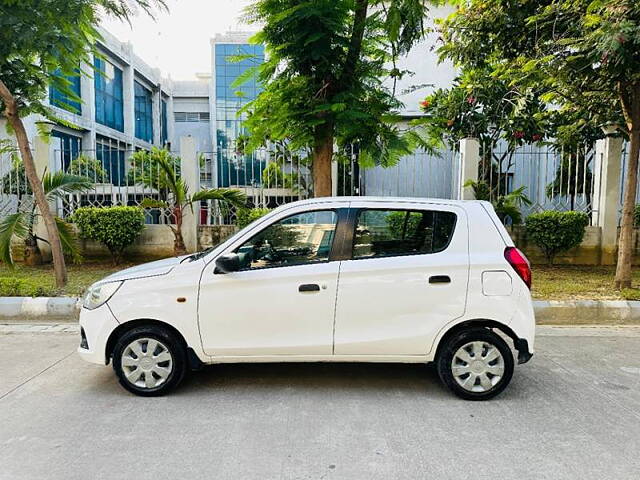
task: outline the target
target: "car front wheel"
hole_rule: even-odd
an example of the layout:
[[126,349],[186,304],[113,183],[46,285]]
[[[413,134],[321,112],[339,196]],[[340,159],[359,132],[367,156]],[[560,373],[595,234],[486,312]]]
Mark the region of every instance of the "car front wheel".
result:
[[451,336],[441,348],[436,362],[439,376],[445,385],[454,393],[461,398],[469,400],[486,400],[494,397],[503,391],[509,383],[513,375],[514,363],[512,352],[506,342],[498,335],[490,330],[483,328],[473,328],[468,330],[464,330]]
[[165,329],[157,326],[145,326],[135,328],[123,334],[115,345],[113,356],[113,367],[121,385],[130,392],[143,396],[157,396],[165,394],[177,386],[183,379],[186,369],[186,352],[181,342],[172,333]]

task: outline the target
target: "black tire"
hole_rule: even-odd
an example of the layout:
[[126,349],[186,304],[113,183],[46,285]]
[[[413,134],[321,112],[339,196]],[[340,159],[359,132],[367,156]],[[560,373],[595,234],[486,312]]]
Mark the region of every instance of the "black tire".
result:
[[[187,370],[187,359],[186,350],[181,339],[177,338],[175,334],[159,326],[152,325],[133,328],[122,335],[118,340],[114,348],[112,362],[114,370],[121,385],[128,391],[140,396],[158,396],[166,394],[178,386],[183,379]],[[158,350],[163,354],[165,347],[170,355],[170,361],[161,362],[160,366],[169,369],[170,364],[170,372],[164,380],[150,369],[148,371],[140,370],[144,377],[139,381],[146,382],[146,376],[150,374],[153,381],[162,382],[153,387],[138,386],[127,378],[127,372],[130,376],[139,367],[122,366],[125,350],[130,358],[131,354],[128,348],[133,342],[140,341],[145,355],[144,344],[149,348],[149,342],[145,342],[145,339],[151,339],[159,342]]]
[[[487,400],[500,394],[507,386],[512,378],[514,367],[514,359],[510,348],[502,338],[491,330],[484,328],[472,328],[453,334],[440,347],[436,361],[437,371],[442,382],[458,397],[468,400]],[[494,347],[501,353],[504,372],[501,376],[493,376],[490,380],[499,378],[492,387],[484,391],[472,391],[468,388],[484,388],[480,384],[480,376],[475,379],[475,375],[469,379],[475,382],[466,388],[460,385],[454,376],[453,369],[454,356],[459,349],[472,342],[481,342]],[[462,374],[461,381],[466,380],[466,374]],[[484,374],[488,378],[493,373]],[[483,349],[484,353],[488,355],[488,350]],[[457,364],[466,366],[465,362]],[[456,362],[461,361],[456,358]]]

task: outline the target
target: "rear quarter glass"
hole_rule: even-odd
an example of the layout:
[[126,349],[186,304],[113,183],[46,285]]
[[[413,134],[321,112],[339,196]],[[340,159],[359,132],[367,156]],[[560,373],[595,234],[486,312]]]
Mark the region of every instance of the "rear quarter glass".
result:
[[511,247],[515,245],[512,239],[504,226],[498,217],[491,203],[484,201],[480,201],[478,202],[489,217],[496,230],[506,245]]

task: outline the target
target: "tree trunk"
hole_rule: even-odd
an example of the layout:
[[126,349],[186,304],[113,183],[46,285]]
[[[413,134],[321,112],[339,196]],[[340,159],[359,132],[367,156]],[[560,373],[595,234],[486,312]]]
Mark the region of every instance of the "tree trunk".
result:
[[40,250],[37,244],[37,240],[34,235],[30,234],[26,238],[24,242],[24,247],[23,258],[24,264],[29,266],[42,265],[42,255]]
[[631,271],[633,251],[632,237],[634,225],[634,211],[636,199],[638,172],[638,165],[640,149],[640,82],[631,86],[627,91],[631,94],[626,97],[622,88],[622,103],[630,134],[631,145],[624,187],[624,193],[621,226],[618,248],[618,255],[615,280],[616,289],[631,288]]
[[184,255],[187,253],[181,229],[182,225],[182,212],[181,208],[174,208],[174,215],[176,223],[176,227],[173,229],[174,237],[174,256],[180,256]]
[[186,248],[182,234],[181,229],[174,229],[174,256],[181,256],[187,254]]
[[[355,0],[354,7],[354,18],[346,57],[339,76],[335,79],[325,79],[325,86],[320,97],[329,101],[336,95],[349,89],[354,81],[362,52],[362,45],[367,22],[367,15],[369,0]],[[331,164],[333,156],[334,126],[334,121],[329,118],[325,118],[325,122],[315,127],[314,140],[312,173],[313,179],[313,197],[324,197],[332,195],[332,179]]]
[[63,288],[67,282],[67,272],[58,230],[45,195],[41,181],[37,173],[29,143],[28,137],[22,121],[19,116],[18,107],[16,100],[2,80],[0,80],[0,94],[5,106],[5,114],[9,123],[14,130],[25,169],[25,173],[31,187],[37,205],[44,221],[52,253],[57,288]]
[[326,123],[316,126],[314,144],[312,169],[313,177],[313,191],[314,197],[324,197],[332,195],[332,174],[331,165],[333,154],[333,123]]
[[621,227],[618,248],[618,256],[615,281],[616,289],[631,288],[631,272],[633,249],[632,238],[634,223],[634,211],[637,187],[638,169],[638,157],[640,150],[640,121],[636,121],[637,125],[630,133],[631,142],[630,153],[628,160],[628,168],[625,180]]

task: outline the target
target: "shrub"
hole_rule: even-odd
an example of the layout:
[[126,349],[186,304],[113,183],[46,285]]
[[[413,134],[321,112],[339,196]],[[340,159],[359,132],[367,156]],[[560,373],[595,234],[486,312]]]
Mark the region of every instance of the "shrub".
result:
[[236,219],[236,224],[240,230],[245,227],[254,221],[262,217],[270,212],[270,209],[266,208],[243,208],[237,210]]
[[71,220],[78,226],[80,237],[97,241],[105,245],[111,254],[113,262],[117,264],[121,261],[124,250],[134,242],[145,226],[143,210],[137,207],[117,206],[104,208],[90,207],[84,207],[77,209]]
[[52,294],[52,289],[48,289],[42,285],[37,280],[21,279],[13,277],[0,277],[0,297],[31,296],[31,297],[46,296]]
[[539,247],[543,252],[549,265],[553,264],[554,257],[561,252],[567,251],[572,248],[578,246],[582,241],[584,237],[585,229],[589,222],[589,218],[587,214],[580,212],[568,211],[570,212],[547,211],[528,216],[525,221],[527,238]]
[[634,301],[640,301],[640,289],[636,288],[626,288],[621,291],[621,295],[625,300]]
[[636,227],[640,227],[640,204],[638,204],[635,206],[634,213],[634,226]]

